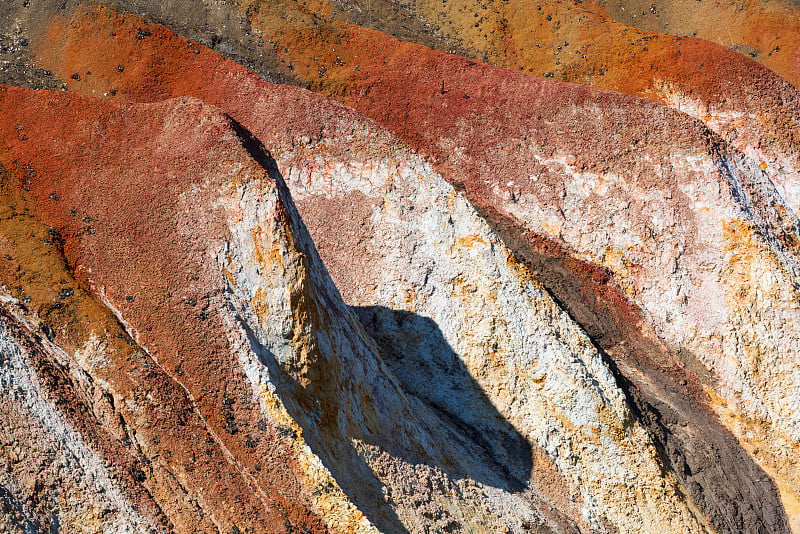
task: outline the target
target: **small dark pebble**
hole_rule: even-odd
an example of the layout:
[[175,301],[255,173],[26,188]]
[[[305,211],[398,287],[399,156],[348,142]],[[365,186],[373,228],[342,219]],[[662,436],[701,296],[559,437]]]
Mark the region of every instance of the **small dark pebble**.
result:
[[126,295],[125,298],[126,301],[130,303],[132,303],[135,301],[135,297],[130,295]]
[[76,72],[69,77],[77,81],[80,81],[81,79],[80,74]]
[[52,341],[55,337],[55,333],[53,331],[50,326],[45,323],[42,323],[40,327],[42,331],[45,335],[47,339]]
[[73,289],[71,288],[64,288],[59,291],[58,296],[59,299],[64,299],[69,297],[73,295],[74,293]]

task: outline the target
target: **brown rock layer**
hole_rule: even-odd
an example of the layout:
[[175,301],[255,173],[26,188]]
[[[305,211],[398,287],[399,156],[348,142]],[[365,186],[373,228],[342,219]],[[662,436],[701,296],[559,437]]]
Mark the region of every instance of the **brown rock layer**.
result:
[[[539,281],[602,350],[638,419],[659,446],[660,460],[715,531],[774,532],[789,529],[776,487],[754,458],[776,479],[785,507],[800,501],[796,460],[798,415],[771,382],[788,363],[771,339],[791,321],[791,300],[798,287],[797,154],[797,90],[756,63],[707,42],[638,33],[578,6],[558,6],[556,14],[515,4],[501,9],[489,2],[473,27],[452,1],[443,19],[461,28],[472,53],[504,66],[535,72],[553,61],[559,77],[644,96],[687,111],[717,132],[673,109],[611,92],[540,80],[397,40],[382,33],[337,21],[336,4],[287,2],[192,12],[200,21],[223,15],[248,30],[232,29],[211,44],[236,59],[260,57],[256,67],[305,84],[352,107],[398,134],[462,191]],[[203,183],[198,176],[236,176],[236,164],[262,175],[246,133],[220,113],[192,100],[143,108],[121,105],[85,106],[67,98],[40,99],[10,90],[0,161],[9,172],[6,235],[14,236],[12,257],[27,257],[22,275],[12,262],[0,270],[11,293],[24,291],[44,335],[88,358],[79,363],[95,381],[111,384],[112,412],[124,422],[113,438],[102,434],[107,426],[72,422],[123,465],[143,450],[130,495],[154,523],[178,528],[327,528],[304,484],[296,455],[275,452],[296,446],[275,421],[263,420],[224,317],[226,282],[207,262],[227,238],[211,190],[229,178]],[[308,168],[309,177],[331,162],[318,155],[327,142],[337,157],[349,150],[340,140],[369,127],[357,114],[301,90],[266,83],[243,67],[148,20],[103,9],[77,9],[49,19],[47,8],[27,19],[35,27],[29,63],[51,70],[72,92],[147,103],[189,95],[219,106],[292,165]],[[353,273],[354,259],[369,261],[364,246],[376,200],[351,196],[320,205],[299,203],[335,280],[352,303],[371,279],[369,270]],[[368,436],[358,424],[338,435],[330,412],[328,422],[304,427],[307,438],[328,464],[352,454],[329,443]],[[402,14],[408,34],[439,47],[456,46],[425,23],[427,4]],[[286,409],[300,422],[318,397],[337,405],[332,391],[300,389]],[[380,527],[401,523],[383,508],[368,509],[380,485],[377,481],[354,499]],[[340,369],[291,364],[284,371],[315,383]],[[768,286],[749,280],[767,262],[784,289],[761,299]],[[738,418],[719,420],[723,396],[750,407]],[[168,453],[186,460],[182,467],[152,459],[164,441],[181,445]],[[109,371],[90,356],[110,342],[118,373]],[[359,224],[340,239],[327,226],[331,218]],[[157,412],[164,403],[182,407],[192,430],[180,430],[187,420]],[[222,464],[231,487],[206,489]],[[19,228],[33,220],[47,248]],[[304,316],[294,318],[309,331],[328,323]],[[144,415],[119,401],[143,396]],[[539,38],[554,42],[569,36],[556,50],[541,52]],[[336,170],[325,169],[331,189],[343,188]],[[58,117],[62,139],[42,129]],[[266,54],[248,48],[257,38],[269,48]],[[127,440],[125,426],[148,428]],[[163,504],[178,486],[186,497]],[[355,486],[344,471],[333,470],[336,479]],[[538,34],[525,35],[526,24],[542,24]],[[234,500],[236,512],[213,505]],[[254,454],[270,461],[249,467]],[[701,309],[706,298],[722,310]],[[140,357],[150,373],[130,363]],[[740,423],[750,420],[755,438]],[[205,442],[207,458],[195,459]],[[376,321],[363,309],[365,324]]]

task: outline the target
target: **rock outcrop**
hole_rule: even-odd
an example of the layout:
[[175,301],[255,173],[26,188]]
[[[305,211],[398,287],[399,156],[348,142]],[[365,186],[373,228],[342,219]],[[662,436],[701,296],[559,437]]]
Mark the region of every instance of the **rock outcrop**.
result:
[[[797,182],[797,90],[761,66],[707,42],[650,35],[638,63],[659,65],[659,75],[609,76],[607,85],[630,95],[542,79],[405,42],[353,22],[380,28],[366,13],[323,2],[315,9],[292,2],[207,6],[182,22],[199,39],[230,23],[211,43],[222,55],[145,18],[91,5],[54,7],[46,2],[15,9],[28,85],[60,87],[85,96],[7,87],[0,89],[1,243],[0,383],[9,401],[0,411],[0,517],[4,531],[237,532],[783,532],[800,529],[800,404]],[[458,31],[438,34],[422,1],[381,24],[405,38],[526,69],[542,64],[538,55],[509,54],[507,39],[476,47],[456,1],[446,8]],[[170,7],[131,2],[126,9],[174,22],[182,17]],[[229,58],[317,92],[271,83]],[[586,6],[558,7],[577,29]],[[716,70],[684,76],[692,64],[713,59]],[[635,46],[618,35],[598,48]],[[487,22],[507,21],[489,1]],[[503,35],[513,40],[525,33],[511,24]],[[598,28],[625,28],[598,15]],[[520,10],[518,23],[538,18]]]
[[[107,490],[113,494],[122,485],[139,508],[151,507],[148,519],[156,528],[278,530],[289,525],[368,532],[376,522],[383,531],[474,527],[488,532],[503,524],[519,529],[579,518],[536,506],[541,497],[510,494],[528,485],[534,456],[525,438],[541,442],[539,458],[564,472],[579,498],[572,506],[585,510],[591,522],[632,520],[611,515],[610,499],[618,500],[631,472],[649,476],[661,487],[677,484],[659,470],[655,449],[630,415],[609,371],[585,336],[542,290],[519,278],[509,255],[471,208],[439,179],[433,194],[472,225],[474,243],[458,243],[455,227],[441,246],[457,257],[481,245],[490,267],[505,269],[508,288],[497,300],[520,299],[513,311],[541,325],[516,325],[522,344],[508,357],[481,362],[482,349],[466,369],[454,353],[440,361],[421,349],[409,353],[431,368],[441,366],[457,380],[437,393],[419,382],[433,377],[395,360],[396,379],[327,276],[279,178],[259,144],[223,115],[191,99],[137,107],[88,103],[75,97],[40,95],[8,88],[3,94],[8,150],[4,162],[21,202],[34,202],[48,231],[52,262],[67,274],[55,283],[53,268],[43,270],[32,285],[10,277],[5,283],[31,299],[8,304],[22,318],[8,321],[28,336],[51,337],[57,346],[38,358],[51,367],[66,359],[66,390],[89,400],[82,412],[65,414],[71,430],[95,427],[83,440],[105,452],[105,461],[74,468],[82,477],[106,464],[129,466]],[[674,488],[675,509],[684,513],[662,516],[663,490],[642,498],[631,485],[629,517],[654,525],[673,522],[695,531],[696,521]],[[543,347],[540,387],[558,389],[522,400],[509,390],[525,362],[525,339],[538,328],[537,338],[526,343]],[[377,314],[371,323],[389,321],[382,342],[385,351],[405,352],[390,311],[360,310]],[[595,447],[581,439],[568,454],[562,439],[575,425],[600,431]],[[408,313],[424,326],[411,325],[425,343],[437,340],[444,352],[449,343],[426,318]],[[585,470],[576,471],[570,457],[596,463],[596,485],[577,485]],[[83,523],[62,513],[50,519],[33,514],[29,521],[78,529]],[[623,470],[613,493],[598,481],[608,478],[611,457]],[[498,343],[508,335],[508,325],[496,333],[492,327],[472,344]],[[10,493],[25,512],[39,497],[23,493]],[[440,224],[449,215],[443,205],[422,216]],[[64,499],[68,509],[90,508],[81,495]],[[187,168],[180,163],[198,149],[207,155]],[[466,257],[443,274],[455,277],[467,269]],[[159,161],[158,173],[143,168],[145,153]],[[60,150],[62,134],[74,141],[67,160]],[[468,374],[483,369],[487,394]],[[505,407],[506,416],[523,426],[521,435],[493,406]],[[41,129],[59,116],[59,136]],[[475,408],[465,416],[460,406],[462,399]],[[417,185],[420,176],[407,170],[406,179]],[[446,301],[438,313],[458,311]],[[601,380],[596,394],[583,387]],[[15,466],[9,488],[22,476]],[[58,388],[41,395],[62,398]],[[38,486],[53,488],[39,473]],[[81,143],[102,134],[104,142]],[[171,132],[184,136],[183,148]],[[620,445],[608,449],[612,436]]]

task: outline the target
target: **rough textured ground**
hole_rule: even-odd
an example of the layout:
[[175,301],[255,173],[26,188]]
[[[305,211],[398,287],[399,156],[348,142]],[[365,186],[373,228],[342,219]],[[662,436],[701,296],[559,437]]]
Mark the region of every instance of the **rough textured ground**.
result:
[[800,48],[800,5],[790,0],[762,0],[699,2],[650,2],[611,0],[602,0],[598,2],[615,19],[644,30],[679,35],[697,36],[733,49],[758,61],[796,85],[800,82],[800,64],[797,59]]
[[[587,6],[551,4],[559,15],[547,37],[554,61],[561,65],[560,31],[582,36],[614,61],[599,77],[610,87],[668,104],[529,76],[402,41],[355,23],[520,70],[547,64],[522,31],[542,17],[521,4],[472,6],[449,0],[436,24],[423,4],[376,3],[275,3],[209,4],[181,15],[179,3],[130,2],[109,7],[35,2],[6,11],[5,27],[17,27],[7,82],[79,92],[93,99],[7,88],[1,95],[2,123],[4,286],[3,383],[25,384],[4,416],[1,511],[11,532],[62,526],[66,531],[168,529],[187,531],[575,532],[781,532],[800,528],[798,323],[796,89],[751,60],[703,41],[637,33],[600,14],[585,20]],[[42,458],[55,458],[78,490],[64,493]],[[324,95],[270,83],[226,57],[237,59],[272,79],[304,85]],[[482,26],[478,9],[506,26],[501,40]],[[206,42],[214,51],[128,11],[141,13]],[[75,445],[71,457],[43,437],[48,431]],[[651,65],[650,75],[623,76],[624,67]],[[26,431],[15,413],[29,413],[38,423]],[[18,443],[36,443],[38,452],[22,457]],[[336,98],[377,122],[324,98]],[[154,104],[103,103],[102,98]],[[622,62],[634,45],[643,53]]]
[[[69,469],[69,477],[85,477],[107,465],[118,469],[106,477],[107,492],[126,490],[128,502],[106,504],[95,523],[61,512],[37,513],[35,503],[59,498],[45,472],[26,474],[18,464],[7,472],[10,502],[23,502],[16,526],[60,524],[67,530],[116,528],[111,521],[136,521],[179,530],[308,530],[381,531],[475,530],[573,529],[574,523],[649,531],[667,524],[680,531],[699,531],[698,518],[682,497],[678,481],[662,471],[655,446],[634,419],[613,376],[587,337],[515,261],[473,209],[417,157],[384,142],[380,161],[360,157],[364,170],[341,176],[341,185],[369,191],[371,186],[397,197],[373,215],[376,248],[399,239],[398,218],[423,231],[416,239],[433,250],[412,257],[431,266],[430,282],[419,284],[419,269],[398,265],[390,252],[371,251],[397,272],[394,284],[376,284],[390,308],[362,307],[358,311],[382,348],[378,349],[332,285],[268,155],[255,139],[225,116],[193,99],[143,106],[100,104],[69,96],[6,88],[3,94],[6,183],[13,226],[17,210],[48,228],[42,242],[25,232],[8,245],[33,279],[20,280],[11,268],[4,281],[10,292],[6,323],[15,336],[9,349],[32,361],[44,400],[60,402],[77,445],[99,448],[102,457]],[[367,125],[352,113],[333,105],[331,126],[353,129]],[[22,255],[34,244],[52,250],[39,271]],[[60,497],[67,510],[92,509],[91,493]],[[312,94],[290,91],[320,112],[332,106]],[[406,302],[388,297],[416,290],[438,293]],[[300,194],[318,202],[331,194],[306,185]],[[564,486],[572,496],[566,512],[553,506]],[[419,366],[444,373],[450,388],[429,384],[434,377]],[[437,352],[410,347],[404,327]],[[326,153],[332,166],[344,143],[333,138]],[[382,135],[377,131],[358,134],[364,151]],[[629,473],[651,480],[657,489],[643,493]],[[13,430],[16,417],[8,413],[9,442],[30,439]],[[478,284],[497,303],[477,305],[488,296],[463,290]],[[382,169],[390,156],[408,158],[399,168]],[[432,208],[408,214],[411,204],[427,200]],[[90,399],[77,413],[69,395]],[[531,382],[522,398],[515,390],[521,378]],[[575,428],[593,428],[597,438],[573,433]],[[37,494],[15,488],[30,479]],[[452,313],[461,313],[466,324],[456,329]],[[59,135],[45,126],[59,116]],[[139,519],[129,511],[134,506],[149,513]],[[496,354],[485,352],[486,343],[498,347]],[[62,379],[54,367],[72,370]],[[480,326],[488,315],[498,323]]]
[[[800,207],[800,166],[796,136],[798,111],[795,79],[779,68],[774,73],[746,55],[684,33],[678,36],[648,32],[612,19],[603,8],[595,3],[449,0],[445,2],[422,0],[406,4],[391,1],[303,2],[288,0],[282,2],[198,3],[178,9],[177,3],[137,0],[111,4],[115,9],[140,13],[255,69],[268,79],[309,86],[329,96],[342,99],[342,84],[362,83],[365,77],[354,69],[361,63],[381,62],[395,53],[394,45],[352,23],[368,26],[400,38],[529,74],[613,90],[651,99],[691,115],[759,162],[794,209]],[[14,76],[25,79],[51,72],[30,57],[30,44],[36,41],[54,13],[65,15],[73,9],[70,2],[39,0],[29,6],[10,11],[6,29],[19,60]],[[742,10],[752,29],[763,12],[779,8],[775,2]],[[702,2],[682,12],[694,14],[696,9],[725,11],[726,2]],[[694,17],[683,17],[692,21],[710,20],[718,31],[729,31],[713,17]],[[776,34],[769,25],[761,30],[765,36]],[[354,34],[359,35],[360,45],[348,44]],[[791,26],[792,14],[784,16],[784,26]],[[68,83],[74,72],[60,74]],[[13,45],[24,39],[30,43],[24,47]],[[39,81],[39,86],[55,83],[48,79]],[[781,54],[794,49],[786,46]]]
[[[710,388],[718,398],[731,400],[753,389],[748,378],[709,362],[746,357],[750,342],[716,342],[709,325],[717,312],[733,323],[741,315],[739,305],[725,304],[730,311],[705,308],[708,295],[738,291],[736,271],[724,282],[726,260],[714,260],[712,279],[698,266],[716,245],[714,225],[745,217],[774,244],[777,263],[793,272],[796,219],[784,206],[784,217],[768,208],[783,201],[768,182],[758,184],[760,169],[685,116],[639,101],[564,85],[551,84],[406,45],[410,52],[396,55],[394,63],[363,64],[360,75],[372,83],[353,87],[346,100],[392,128],[431,157],[444,176],[459,185],[517,253],[531,264],[538,277],[602,348],[613,356],[629,381],[644,392],[640,408],[655,437],[663,443],[672,464],[697,463],[683,473],[704,473],[721,453],[738,458],[743,454],[727,432],[742,427],[727,419],[728,430],[695,406],[710,403],[701,388]],[[265,124],[266,113],[253,105],[254,98],[236,99],[234,93],[255,94],[244,70],[230,64],[231,74],[224,76],[220,57],[173,43],[164,29],[141,41],[132,37],[138,30],[136,19],[128,19],[126,36],[124,20],[114,17],[117,46],[110,39],[95,47],[106,57],[79,56],[95,66],[91,80],[72,83],[72,89],[94,94],[117,88],[117,98],[150,99],[188,92],[221,105],[260,137],[276,129]],[[780,479],[786,502],[795,500],[794,462],[783,457],[793,438],[769,445],[770,429],[749,446],[772,448],[772,459],[761,463],[772,472],[784,471]],[[620,217],[621,228],[642,228],[631,237],[602,237],[594,228]],[[87,15],[87,28],[75,23],[72,34],[104,35],[98,28],[109,13]],[[715,506],[709,486],[728,491],[720,472],[692,490]],[[662,191],[643,204],[638,188],[652,188],[655,183],[640,180],[655,175]],[[754,387],[763,391],[779,411],[793,408],[780,408],[781,388],[769,393],[769,379]],[[687,417],[696,428],[712,429],[718,444],[707,446],[709,432],[685,431]],[[159,59],[139,62],[121,72],[113,66],[131,61],[134,55]],[[711,217],[720,223],[702,223],[710,206],[728,206]],[[689,184],[710,181],[721,184],[708,192]],[[338,237],[324,241],[338,244],[340,254],[352,255],[352,247],[342,247]],[[663,295],[672,294],[681,308],[672,312]],[[780,333],[784,319],[775,318],[767,328]],[[647,146],[649,161],[638,160],[636,150]],[[505,99],[499,107],[494,89],[503,86]],[[667,239],[674,240],[672,255],[663,255]],[[791,316],[791,293],[781,297]],[[563,184],[565,173],[574,177],[575,185]],[[446,78],[450,84],[443,95],[438,86]],[[583,125],[580,132],[569,133],[571,123]],[[625,136],[607,137],[605,131],[625,132]],[[168,50],[185,51],[169,61]],[[695,208],[699,222],[687,218]],[[753,212],[752,202],[764,207]],[[751,404],[754,413],[765,409]],[[699,232],[698,225],[711,224]]]

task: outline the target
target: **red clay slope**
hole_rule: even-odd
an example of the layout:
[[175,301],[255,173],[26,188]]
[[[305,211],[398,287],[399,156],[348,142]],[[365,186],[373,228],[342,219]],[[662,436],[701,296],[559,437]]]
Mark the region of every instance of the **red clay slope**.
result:
[[[70,351],[81,348],[85,359],[79,363],[111,400],[110,412],[99,427],[120,428],[121,435],[91,429],[91,416],[69,407],[64,414],[112,464],[119,464],[118,480],[155,524],[186,532],[210,531],[289,532],[295,527],[325,533],[325,523],[313,513],[295,473],[299,472],[276,423],[262,417],[219,313],[225,282],[217,268],[207,265],[207,248],[226,239],[225,232],[211,215],[214,196],[246,173],[266,176],[266,171],[251,158],[224,113],[196,100],[184,99],[149,105],[130,105],[86,99],[75,95],[2,87],[0,91],[0,163],[11,178],[3,184],[11,202],[11,217],[34,231],[38,224],[55,253],[31,252],[19,280],[20,269],[2,269],[3,283],[17,294],[22,290],[33,298],[22,301],[58,326],[53,339]],[[25,253],[27,233],[4,233],[15,254]],[[99,301],[125,316],[125,328]],[[16,211],[32,216],[31,220],[15,219]]]
[[[702,130],[685,117],[648,102],[574,85],[547,82],[438,52],[372,32],[369,36],[382,41],[375,50],[393,50],[392,58],[359,67],[365,80],[345,87],[346,101],[380,123],[385,124],[416,148],[429,155],[445,178],[465,188],[469,198],[479,209],[492,211],[497,201],[494,185],[507,189],[506,182],[529,175],[530,161],[521,157],[521,147],[532,144],[552,153],[563,151],[577,156],[575,166],[591,169],[599,167],[632,175],[644,165],[630,150],[635,140],[651,147],[654,158],[676,149],[704,143]],[[297,89],[265,83],[247,69],[206,48],[172,34],[169,30],[134,16],[120,16],[104,9],[87,13],[65,26],[55,18],[47,57],[48,66],[80,74],[80,80],[71,80],[69,90],[84,94],[141,102],[152,102],[186,94],[221,107],[261,139],[280,139],[274,149],[292,140],[285,137],[308,114],[303,105],[293,105]],[[603,272],[575,263],[589,296],[604,302],[602,316],[610,312],[616,316],[589,331],[606,347],[614,346],[631,321],[639,321],[637,312]],[[565,256],[567,251],[534,235],[533,246]],[[557,197],[557,183],[537,184],[537,194]],[[266,110],[283,109],[282,124]],[[339,124],[319,116],[312,124]],[[625,134],[611,137],[605,134],[611,131]],[[143,28],[149,35],[139,39]]]
[[[641,180],[651,164],[639,158],[636,147],[647,147],[649,160],[668,157],[671,152],[706,145],[709,132],[684,115],[646,101],[584,87],[541,80],[399,41],[377,32],[367,31],[354,35],[345,48],[373,50],[368,63],[360,63],[360,80],[352,79],[337,86],[344,101],[395,132],[415,148],[428,155],[446,179],[464,188],[469,199],[501,226],[508,221],[511,234],[515,223],[496,211],[509,193],[518,195],[532,192],[545,200],[559,200],[559,176],[551,175],[528,191],[531,160],[523,156],[529,146],[550,154],[570,154],[575,168],[615,173]],[[69,89],[78,93],[141,102],[151,102],[188,94],[221,107],[261,139],[276,139],[275,150],[292,142],[286,132],[340,123],[318,116],[310,122],[311,112],[304,104],[294,105],[297,89],[265,83],[243,67],[206,48],[172,34],[169,30],[134,16],[121,16],[102,8],[82,15],[68,23],[54,18],[47,49],[40,53],[49,67],[81,75],[69,83]],[[585,286],[580,292],[598,300],[597,317],[581,321],[606,349],[616,345],[639,314],[602,270],[571,262]],[[548,255],[568,255],[566,250],[540,236],[532,236],[528,245]],[[282,124],[266,110],[282,108]],[[669,176],[652,177],[656,184]],[[658,357],[658,365],[670,367]]]
[[[669,187],[677,209],[690,212],[676,184],[687,177],[669,163],[673,154],[690,153],[714,155],[723,142],[700,124],[681,113],[647,101],[585,87],[544,81],[398,41],[377,32],[355,30],[341,34],[334,54],[342,54],[343,70],[353,75],[329,78],[332,68],[319,77],[318,86],[390,128],[432,160],[446,179],[463,187],[467,196],[491,221],[510,246],[526,259],[539,278],[604,350],[610,351],[643,393],[630,392],[645,413],[652,402],[665,417],[650,428],[674,462],[689,462],[700,479],[690,489],[717,519],[735,512],[714,512],[714,492],[730,490],[709,465],[721,454],[740,467],[749,464],[736,441],[703,406],[707,399],[697,376],[686,368],[698,368],[689,354],[668,350],[607,269],[576,258],[557,236],[534,235],[509,209],[509,201],[530,194],[545,204],[558,207],[564,199],[563,177],[549,158],[563,158],[573,169],[617,177],[637,188]],[[86,14],[70,22],[54,18],[47,47],[40,47],[41,57],[63,73],[77,72],[81,79],[69,82],[71,91],[149,102],[174,95],[191,94],[223,107],[229,114],[277,151],[290,147],[293,137],[319,138],[325,116],[309,121],[316,113],[302,96],[299,106],[288,104],[305,92],[265,83],[246,69],[138,17],[120,16],[103,10]],[[528,179],[533,167],[539,178],[535,183]]]
[[[568,2],[487,1],[476,4],[470,0],[415,1],[414,10],[446,34],[479,52],[474,56],[511,70],[622,92],[659,102],[692,115],[724,137],[727,141],[763,164],[772,180],[785,185],[782,193],[796,211],[800,208],[800,141],[796,133],[800,127],[800,101],[796,87],[756,61],[710,41],[644,32],[613,20],[588,4]],[[427,55],[426,49],[406,46],[378,32],[334,20],[343,14],[328,1],[304,2],[286,0],[266,4],[244,1],[238,5],[257,34],[269,43],[274,55],[296,76],[318,92],[358,108],[350,89],[363,83],[370,85],[383,78],[385,72],[396,75],[398,71],[385,68],[401,56]],[[426,41],[426,33],[417,32],[419,41]],[[391,8],[382,6],[378,16]]]

